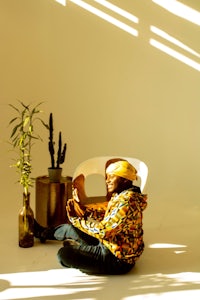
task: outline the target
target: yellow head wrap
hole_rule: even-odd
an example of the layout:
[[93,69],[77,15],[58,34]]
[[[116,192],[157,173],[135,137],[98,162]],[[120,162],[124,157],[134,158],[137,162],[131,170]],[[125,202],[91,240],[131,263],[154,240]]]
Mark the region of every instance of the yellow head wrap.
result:
[[137,170],[127,161],[118,161],[114,163],[112,163],[108,166],[106,170],[106,174],[113,174],[124,178],[132,181],[135,180],[137,180]]

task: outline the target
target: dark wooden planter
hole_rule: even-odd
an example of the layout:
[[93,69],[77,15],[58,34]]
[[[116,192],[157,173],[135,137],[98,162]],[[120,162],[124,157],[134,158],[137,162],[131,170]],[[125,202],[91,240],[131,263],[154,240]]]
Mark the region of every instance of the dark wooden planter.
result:
[[47,227],[56,226],[68,222],[67,216],[66,209],[67,202],[72,196],[72,177],[66,176],[68,177],[61,177],[60,182],[50,182],[49,177],[47,176],[41,176],[36,178],[36,192],[35,213],[35,217],[38,223],[43,226]]

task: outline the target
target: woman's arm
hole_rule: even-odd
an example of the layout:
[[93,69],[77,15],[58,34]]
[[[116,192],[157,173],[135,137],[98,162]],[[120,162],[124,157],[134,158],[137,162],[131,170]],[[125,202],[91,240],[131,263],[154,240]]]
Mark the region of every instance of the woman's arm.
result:
[[[86,220],[84,218],[80,217],[79,218],[75,217],[70,217],[70,220],[74,226],[91,235],[95,237],[100,239],[106,237],[104,236],[108,235],[121,224],[124,218],[126,218],[127,212],[129,208],[129,204],[127,200],[126,201],[121,193],[118,197],[117,202],[115,198],[115,202],[109,204],[104,217],[102,221],[98,222]],[[108,210],[110,206],[111,206],[111,210]]]

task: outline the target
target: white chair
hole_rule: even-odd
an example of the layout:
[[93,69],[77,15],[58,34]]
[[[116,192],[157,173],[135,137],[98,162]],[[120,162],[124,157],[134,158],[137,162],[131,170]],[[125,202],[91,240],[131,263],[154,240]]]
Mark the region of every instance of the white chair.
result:
[[[141,193],[144,189],[147,180],[148,172],[148,168],[146,164],[142,161],[136,158],[116,156],[98,156],[100,157],[96,157],[88,159],[79,164],[75,170],[74,174],[73,175],[73,182],[75,182],[77,177],[81,176],[82,174],[81,185],[80,183],[77,187],[79,193],[80,192],[79,196],[80,200],[84,203],[99,202],[106,201],[106,195],[102,196],[88,197],[87,196],[85,192],[85,179],[90,175],[96,174],[101,175],[103,176],[105,181],[105,170],[108,165],[114,161],[121,159],[126,160],[135,167],[137,171],[137,175],[138,179],[135,181],[133,181],[133,184],[140,187],[141,191]],[[86,195],[81,198],[81,195]]]

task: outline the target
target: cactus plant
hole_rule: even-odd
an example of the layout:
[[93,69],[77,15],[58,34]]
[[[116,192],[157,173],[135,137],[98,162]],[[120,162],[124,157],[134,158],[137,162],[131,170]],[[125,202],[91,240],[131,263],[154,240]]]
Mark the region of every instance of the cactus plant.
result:
[[51,167],[52,169],[56,169],[60,168],[60,165],[64,163],[66,154],[67,146],[66,142],[62,148],[62,134],[60,131],[59,134],[58,145],[57,158],[55,162],[55,150],[54,148],[55,144],[53,136],[53,130],[54,132],[53,123],[53,115],[54,114],[50,113],[49,120],[49,142],[48,144],[51,161]]

